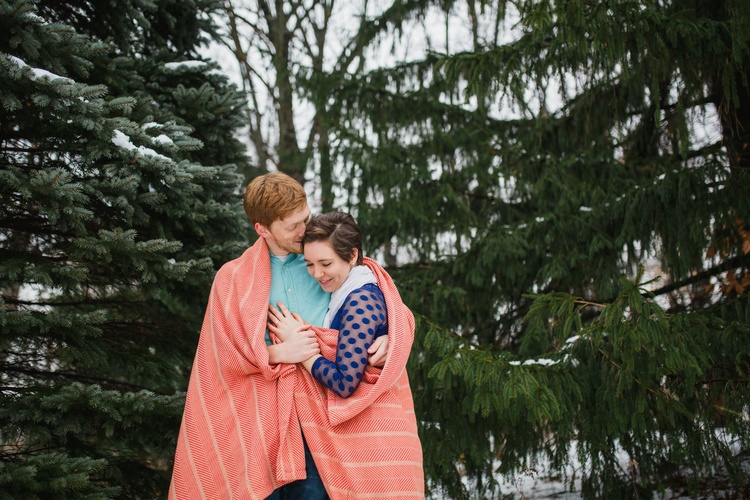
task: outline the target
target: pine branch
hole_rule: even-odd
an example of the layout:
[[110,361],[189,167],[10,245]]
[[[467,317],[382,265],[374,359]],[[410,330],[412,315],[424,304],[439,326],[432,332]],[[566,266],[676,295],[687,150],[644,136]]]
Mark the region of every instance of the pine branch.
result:
[[750,266],[750,254],[744,254],[727,260],[713,267],[695,274],[681,281],[675,282],[645,294],[646,297],[653,296],[655,297],[667,294],[676,290],[695,283],[700,282],[732,269],[740,267],[746,267]]
[[13,305],[51,307],[49,306],[60,307],[64,307],[99,306],[128,306],[144,304],[144,300],[116,300],[91,298],[91,296],[83,296],[79,299],[70,301],[58,301],[56,300],[42,301],[22,300],[11,296],[2,295],[2,302]]
[[[107,388],[124,392],[136,392],[145,390],[159,394],[159,392],[152,387],[143,386],[119,380],[110,379],[100,376],[89,376],[70,372],[62,370],[48,371],[30,368],[24,368],[13,365],[6,364],[2,364],[3,372],[7,375],[12,373],[31,376],[36,379],[46,380],[50,382],[69,381],[101,386]],[[23,388],[30,388],[27,384],[11,390],[17,390]],[[171,395],[171,393],[160,393],[165,396]]]

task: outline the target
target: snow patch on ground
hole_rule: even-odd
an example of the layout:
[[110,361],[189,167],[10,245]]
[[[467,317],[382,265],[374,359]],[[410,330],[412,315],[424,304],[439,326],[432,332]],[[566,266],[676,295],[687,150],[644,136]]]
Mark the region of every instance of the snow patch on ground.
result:
[[[493,497],[476,494],[471,496],[471,491],[476,491],[471,481],[465,479],[464,483],[470,493],[469,500],[485,500],[491,498],[582,500],[580,479],[585,470],[586,464],[581,464],[577,459],[576,448],[574,444],[570,451],[571,463],[563,472],[553,471],[546,460],[541,457],[536,461],[536,465],[518,473],[512,478],[497,477],[497,481],[500,485],[498,493]],[[728,476],[722,468],[718,467],[712,484],[706,484],[705,492],[696,498],[703,499],[734,499],[743,498],[742,493],[730,490]],[[686,500],[692,499],[687,492],[675,491],[668,489],[662,494],[655,491],[651,499]],[[737,440],[727,434],[721,429],[716,429],[717,437],[725,440],[735,453],[741,453]],[[621,449],[617,454],[619,464],[624,474],[629,474],[631,469],[630,457]],[[447,497],[436,495],[429,497],[436,500],[452,500]],[[744,462],[746,471],[750,472],[750,456]],[[495,463],[495,469],[501,464]]]

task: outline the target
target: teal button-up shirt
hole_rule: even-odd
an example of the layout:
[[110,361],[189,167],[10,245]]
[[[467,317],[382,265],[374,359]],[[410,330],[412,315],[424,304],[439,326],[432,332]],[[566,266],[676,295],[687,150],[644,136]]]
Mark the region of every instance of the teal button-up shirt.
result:
[[[305,321],[315,326],[322,326],[325,315],[327,311],[330,299],[330,293],[323,291],[318,282],[308,273],[304,259],[301,254],[289,254],[284,260],[272,254],[270,256],[272,278],[269,302],[275,306],[279,302],[283,303],[290,311],[298,313]],[[271,345],[271,339],[266,329],[266,345]]]

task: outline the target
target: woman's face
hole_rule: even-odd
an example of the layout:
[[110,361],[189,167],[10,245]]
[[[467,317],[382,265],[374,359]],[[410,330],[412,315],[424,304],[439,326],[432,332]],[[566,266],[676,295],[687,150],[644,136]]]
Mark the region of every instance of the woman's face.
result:
[[356,262],[356,251],[354,252],[353,259],[349,262],[342,259],[337,255],[328,241],[314,241],[304,245],[304,258],[307,264],[307,269],[311,276],[317,280],[324,291],[329,292],[333,292],[341,287]]

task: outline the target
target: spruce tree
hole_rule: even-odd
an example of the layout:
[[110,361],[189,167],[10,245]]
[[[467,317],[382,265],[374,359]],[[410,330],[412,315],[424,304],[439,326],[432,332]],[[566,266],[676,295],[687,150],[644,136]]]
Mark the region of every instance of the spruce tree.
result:
[[[480,497],[497,492],[496,472],[512,480],[542,460],[559,470],[580,462],[576,475],[586,497],[642,497],[668,488],[696,495],[725,475],[728,490],[747,493],[749,479],[743,464],[750,448],[748,421],[750,354],[750,82],[750,12],[744,0],[632,1],[434,2],[450,18],[464,12],[473,37],[471,51],[429,54],[416,61],[376,68],[357,78],[330,71],[318,82],[345,170],[339,178],[366,239],[365,252],[384,251],[400,264],[389,270],[420,321],[410,371],[430,487],[453,498]],[[421,18],[430,2],[418,2],[413,13]]]
[[159,498],[166,494],[187,381],[210,283],[217,266],[237,254],[243,245],[244,220],[238,194],[241,178],[235,167],[246,167],[244,148],[235,138],[244,102],[214,64],[196,55],[211,30],[210,14],[216,3],[204,0],[139,2],[0,0],[0,155],[0,359],[2,379],[0,394],[0,489],[2,498]]

